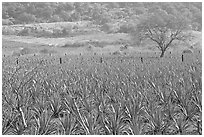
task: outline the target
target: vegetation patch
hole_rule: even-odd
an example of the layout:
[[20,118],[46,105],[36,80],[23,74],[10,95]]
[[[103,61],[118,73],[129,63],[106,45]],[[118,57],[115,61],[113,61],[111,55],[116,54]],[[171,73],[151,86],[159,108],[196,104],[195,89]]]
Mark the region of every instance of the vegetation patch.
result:
[[40,50],[39,49],[39,53],[44,54],[49,54],[52,53],[50,54],[57,53],[55,50],[51,50],[46,48],[44,48]]
[[202,134],[202,80],[201,76],[202,72],[202,63],[201,54],[196,54],[192,53],[191,58],[184,56],[183,62],[180,55],[169,55],[172,57],[157,58],[149,57],[149,54],[143,54],[132,56],[112,56],[91,55],[57,56],[38,56],[14,58],[14,57],[3,58],[2,79],[2,134],[41,135],[96,135],[180,135],[192,134],[195,135]]

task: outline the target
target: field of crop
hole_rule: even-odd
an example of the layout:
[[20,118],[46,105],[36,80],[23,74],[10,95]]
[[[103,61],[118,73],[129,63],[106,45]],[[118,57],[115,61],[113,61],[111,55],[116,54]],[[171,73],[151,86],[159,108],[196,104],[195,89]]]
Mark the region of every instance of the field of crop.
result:
[[125,134],[136,135],[150,134],[157,135],[162,134],[169,135],[194,134],[192,135],[202,134],[202,66],[201,53],[197,51],[191,54],[186,54],[182,63],[181,55],[168,53],[164,58],[157,58],[155,54],[119,55],[81,55],[53,56],[44,55],[12,57],[2,57],[2,134],[6,135],[10,134],[23,135],[54,135],[52,134],[62,135],[127,135]]

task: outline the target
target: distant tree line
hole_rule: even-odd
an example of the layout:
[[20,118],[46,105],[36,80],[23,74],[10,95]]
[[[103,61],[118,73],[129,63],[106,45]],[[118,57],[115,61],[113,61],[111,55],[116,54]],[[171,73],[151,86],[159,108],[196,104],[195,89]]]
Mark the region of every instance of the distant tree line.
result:
[[144,16],[150,13],[155,13],[159,10],[164,12],[169,15],[173,16],[178,14],[186,18],[190,21],[191,26],[193,30],[202,30],[202,3],[197,2],[171,3],[153,3],[147,2],[149,3],[135,2],[107,2],[109,3],[103,2],[98,3],[92,2],[33,2],[2,2],[2,19],[3,25],[20,24],[37,23],[64,22],[85,21],[83,20],[89,21],[93,21],[93,23],[101,25],[112,22],[116,20],[132,20],[138,17]]

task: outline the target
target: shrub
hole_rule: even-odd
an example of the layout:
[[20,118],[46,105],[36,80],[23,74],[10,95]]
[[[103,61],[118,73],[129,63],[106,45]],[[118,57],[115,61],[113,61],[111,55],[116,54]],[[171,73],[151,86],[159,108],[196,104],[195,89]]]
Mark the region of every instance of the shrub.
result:
[[111,54],[115,55],[121,55],[123,53],[120,51],[116,51]]
[[27,47],[23,48],[18,49],[20,50],[13,51],[12,56],[19,56],[24,55],[31,54],[35,51],[33,51],[29,48],[25,48]]
[[62,30],[64,30],[60,27],[56,28],[53,29],[53,34],[51,34],[55,37],[58,37],[62,35],[63,34]]
[[107,33],[111,32],[110,31],[110,26],[106,23],[104,24],[100,27],[100,30]]
[[181,52],[183,53],[185,54],[186,53],[192,53],[194,52],[190,49],[186,49]]
[[70,25],[66,25],[68,26],[62,26],[62,35],[65,36],[70,36],[68,35],[72,34],[73,30],[72,31],[72,26]]
[[76,43],[69,43],[69,42],[65,44],[61,47],[82,47],[86,45],[83,43],[74,42]]
[[122,45],[120,48],[121,51],[126,50],[128,49],[128,45]]
[[19,49],[21,50],[19,51],[21,55],[31,54],[32,52],[32,50],[28,48],[21,48],[23,49]]
[[13,51],[12,54],[12,56],[20,56],[22,54],[18,51]]
[[32,31],[28,28],[26,28],[22,29],[20,32],[19,31],[17,35],[20,36],[28,36],[31,32]]
[[19,14],[19,16],[17,18],[18,22],[21,23],[33,23],[36,19],[37,18],[33,15],[25,12],[21,14]]
[[2,30],[2,35],[16,35],[17,33],[17,32],[14,28],[10,27],[4,27],[3,25]]
[[55,15],[51,18],[51,22],[60,22],[64,20],[57,15]]
[[9,19],[2,19],[2,25],[13,25],[13,22]]
[[133,25],[129,24],[122,24],[119,28],[118,33],[129,33],[134,29]]
[[42,48],[39,52],[39,53],[46,54],[52,53],[56,53],[58,52],[54,50],[50,50],[45,48],[43,50]]
[[44,54],[48,54],[49,52],[49,50],[45,48],[39,51],[39,52]]

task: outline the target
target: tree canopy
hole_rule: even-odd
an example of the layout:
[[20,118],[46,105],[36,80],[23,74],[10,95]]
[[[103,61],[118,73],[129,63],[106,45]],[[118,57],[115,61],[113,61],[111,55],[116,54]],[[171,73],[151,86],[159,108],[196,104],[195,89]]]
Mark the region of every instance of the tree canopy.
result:
[[178,15],[173,16],[167,13],[166,11],[162,10],[157,10],[156,12],[148,14],[140,19],[140,23],[137,26],[135,33],[137,33],[137,38],[138,36],[140,40],[146,39],[150,39],[151,40],[157,44],[156,46],[160,51],[161,49],[161,53],[160,57],[163,57],[166,50],[171,46],[173,41],[176,40],[180,40],[184,41],[192,36],[187,32],[190,28],[190,23],[189,18]]
[[167,14],[171,16],[181,15],[189,20],[191,25],[192,29],[197,30],[201,30],[202,26],[202,4],[198,2],[193,2],[187,3],[189,2],[177,3],[179,2],[173,3],[159,3],[153,2],[155,3],[129,2],[83,2],[39,2],[2,2],[2,18],[5,19],[13,18],[12,23],[14,24],[37,23],[48,22],[71,21],[77,21],[86,20],[93,21],[94,23],[102,25],[108,22],[111,22],[115,20],[122,20],[135,18],[135,16],[141,17],[145,17],[147,13],[157,13],[158,11],[162,11]]

